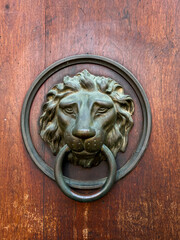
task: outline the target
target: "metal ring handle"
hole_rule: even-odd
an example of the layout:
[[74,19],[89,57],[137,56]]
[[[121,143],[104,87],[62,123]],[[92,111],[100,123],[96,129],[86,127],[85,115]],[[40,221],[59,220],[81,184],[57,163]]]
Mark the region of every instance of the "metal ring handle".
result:
[[111,188],[115,181],[116,175],[116,169],[117,171],[116,163],[115,159],[112,153],[107,146],[103,145],[101,149],[102,152],[106,155],[110,170],[110,174],[102,188],[99,192],[90,195],[86,195],[78,194],[72,191],[71,189],[64,180],[64,177],[62,171],[62,165],[64,158],[65,154],[70,151],[70,149],[66,144],[60,151],[57,156],[56,161],[54,172],[56,181],[58,185],[65,195],[71,198],[72,199],[82,202],[90,202],[99,199],[105,195]]

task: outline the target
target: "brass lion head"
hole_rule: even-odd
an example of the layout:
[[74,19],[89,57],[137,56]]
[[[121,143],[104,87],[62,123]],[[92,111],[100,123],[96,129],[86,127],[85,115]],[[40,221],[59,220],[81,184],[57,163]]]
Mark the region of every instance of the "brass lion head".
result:
[[84,70],[72,77],[67,76],[63,78],[63,83],[59,83],[50,90],[47,95],[47,99],[43,107],[43,112],[40,118],[40,134],[43,140],[48,143],[55,156],[66,143],[71,150],[68,156],[69,161],[76,165],[80,165],[84,167],[89,167],[98,165],[104,158],[103,154],[101,152],[102,145],[105,144],[112,152],[115,157],[118,151],[124,152],[126,148],[128,140],[128,135],[133,125],[132,115],[134,111],[134,104],[132,98],[124,93],[122,86],[118,84],[115,80],[101,76],[95,76],[91,74],[86,70]]

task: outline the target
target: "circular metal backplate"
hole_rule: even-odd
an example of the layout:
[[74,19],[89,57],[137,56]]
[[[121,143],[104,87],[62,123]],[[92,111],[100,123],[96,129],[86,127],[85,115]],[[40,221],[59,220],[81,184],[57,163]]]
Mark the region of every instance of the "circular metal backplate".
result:
[[[48,166],[38,153],[35,148],[32,141],[30,133],[29,123],[30,111],[33,100],[37,93],[39,89],[48,78],[58,71],[70,66],[80,64],[94,64],[103,66],[108,68],[114,71],[123,77],[131,86],[135,92],[138,98],[141,105],[143,118],[143,127],[141,136],[136,150],[130,158],[123,167],[117,170],[116,177],[116,181],[122,178],[132,170],[133,170],[139,161],[147,147],[151,131],[151,111],[149,103],[146,95],[141,85],[131,72],[130,72],[124,67],[120,64],[110,59],[104,57],[93,55],[76,55],[58,61],[54,63],[44,70],[36,79],[33,83],[28,91],[24,101],[22,110],[21,115],[21,129],[23,138],[26,148],[32,159],[39,168],[49,177],[55,181],[54,170],[49,166]],[[103,186],[107,178],[103,178],[93,181],[82,181],[68,178],[64,176],[65,182],[70,186],[74,188],[81,189],[95,189]]]

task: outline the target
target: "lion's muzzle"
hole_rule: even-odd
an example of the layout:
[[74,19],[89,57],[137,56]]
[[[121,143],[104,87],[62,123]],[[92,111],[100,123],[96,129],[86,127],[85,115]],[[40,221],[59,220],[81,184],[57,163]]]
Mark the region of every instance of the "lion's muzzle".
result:
[[91,153],[99,151],[102,146],[103,142],[103,141],[102,137],[98,136],[97,135],[92,138],[87,139],[79,138],[73,136],[69,134],[65,136],[65,142],[69,147],[72,150],[78,152],[82,152],[80,151],[86,150],[86,151]]
[[69,158],[70,161],[78,165],[80,165],[84,167],[89,167],[93,165],[96,165],[101,162],[101,157],[99,156],[101,152],[101,150],[104,140],[104,134],[103,134],[98,131],[98,134],[93,128],[89,129],[77,129],[76,127],[76,129],[69,132],[65,134],[65,142],[69,147],[71,151]]

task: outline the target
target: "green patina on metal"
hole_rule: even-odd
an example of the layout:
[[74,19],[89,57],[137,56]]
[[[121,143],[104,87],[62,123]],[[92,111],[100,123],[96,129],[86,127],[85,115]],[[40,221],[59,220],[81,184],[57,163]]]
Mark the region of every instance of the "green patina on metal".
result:
[[[121,65],[107,58],[91,55],[82,55],[78,56],[74,56],[58,61],[50,66],[40,74],[30,88],[24,101],[21,117],[21,127],[23,139],[27,149],[31,157],[36,164],[46,175],[55,180],[66,195],[78,201],[93,201],[103,196],[110,188],[114,182],[122,178],[134,168],[143,154],[147,146],[151,130],[151,113],[148,100],[144,91],[137,79],[126,69]],[[143,131],[136,151],[125,165],[115,172],[115,157],[118,151],[125,151],[128,140],[128,134],[133,125],[133,121],[131,117],[134,111],[134,103],[130,96],[126,95],[122,87],[115,81],[109,78],[101,76],[95,76],[85,70],[72,77],[66,76],[62,83],[58,84],[49,91],[47,95],[47,100],[43,107],[43,112],[40,118],[41,136],[49,145],[52,151],[57,157],[56,165],[54,170],[46,164],[36,151],[31,139],[29,127],[29,115],[31,106],[34,98],[38,90],[45,81],[56,72],[64,68],[81,63],[91,63],[101,65],[113,70],[123,77],[132,87],[139,99],[141,105],[143,117]],[[80,181],[64,177],[60,168],[65,157],[65,152],[68,152],[67,159],[74,164],[86,167],[90,167],[98,165],[101,161],[106,159],[109,163],[110,169],[110,176],[107,178],[99,179],[95,181]],[[88,196],[74,194],[69,187],[84,189],[95,189],[103,186],[99,193]]]
[[40,118],[40,124],[41,130],[40,134],[43,140],[48,143],[55,156],[66,143],[71,150],[70,154],[68,156],[68,160],[74,164],[86,167],[90,167],[98,165],[104,159],[104,156],[100,150],[104,143],[112,152],[115,158],[118,151],[125,151],[128,141],[128,134],[133,125],[133,120],[131,116],[134,111],[134,103],[130,96],[124,94],[124,90],[117,82],[112,79],[101,76],[95,76],[91,74],[86,69],[72,77],[67,76],[63,78],[63,83],[58,84],[49,91],[47,95],[47,99],[43,107],[43,112]]

